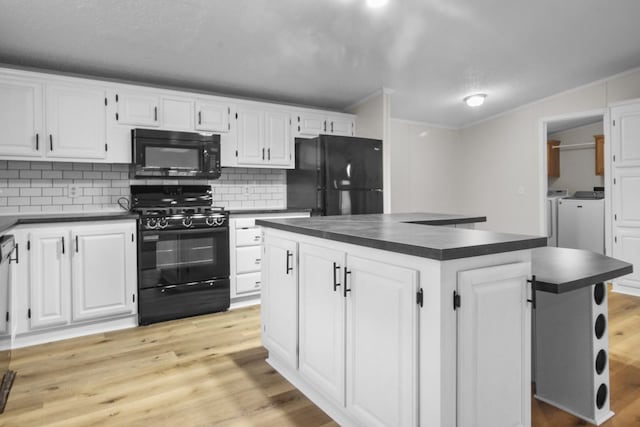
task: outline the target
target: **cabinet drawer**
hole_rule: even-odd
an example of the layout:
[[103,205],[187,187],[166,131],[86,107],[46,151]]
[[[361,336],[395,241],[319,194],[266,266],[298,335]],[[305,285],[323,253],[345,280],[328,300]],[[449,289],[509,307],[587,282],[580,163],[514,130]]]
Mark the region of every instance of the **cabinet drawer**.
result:
[[236,280],[236,293],[238,294],[259,291],[261,288],[261,272],[256,272],[258,273],[253,273],[237,275]]
[[262,232],[260,227],[254,227],[252,228],[245,228],[236,230],[236,246],[253,246],[262,244]]
[[238,229],[255,227],[255,218],[236,218],[238,219],[234,219],[235,228]]
[[260,271],[261,265],[261,246],[252,246],[248,247],[236,248],[236,273],[243,273],[256,272]]

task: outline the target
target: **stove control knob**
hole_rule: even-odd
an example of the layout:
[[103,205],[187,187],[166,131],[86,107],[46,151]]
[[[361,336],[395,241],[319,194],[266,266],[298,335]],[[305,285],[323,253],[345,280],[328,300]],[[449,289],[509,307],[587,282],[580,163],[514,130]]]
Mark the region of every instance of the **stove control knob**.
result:
[[157,227],[157,220],[154,218],[148,218],[146,221],[146,228],[153,229]]
[[163,217],[159,219],[158,223],[158,227],[162,229],[166,228],[168,226],[168,222],[166,218],[167,217]]
[[192,218],[188,216],[184,218],[182,222],[183,226],[187,227],[187,228],[192,226]]
[[219,226],[223,225],[225,221],[225,217],[223,216],[221,216],[214,219],[214,221],[215,225]]
[[210,216],[205,219],[205,223],[209,226],[213,226],[216,222],[215,223],[216,219],[212,216]]

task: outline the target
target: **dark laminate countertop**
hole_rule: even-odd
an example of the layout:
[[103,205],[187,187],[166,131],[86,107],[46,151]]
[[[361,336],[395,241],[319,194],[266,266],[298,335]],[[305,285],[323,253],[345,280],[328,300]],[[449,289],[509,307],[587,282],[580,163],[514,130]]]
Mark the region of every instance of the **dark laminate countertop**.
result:
[[562,293],[571,291],[632,273],[633,269],[632,264],[586,250],[550,247],[536,248],[532,253],[532,274],[536,276],[536,290],[554,293]]
[[126,211],[118,212],[111,212],[89,211],[91,212],[72,213],[62,212],[58,213],[36,214],[18,214],[14,215],[0,216],[0,234],[13,226],[20,225],[67,222],[86,221],[98,221],[128,219],[137,219],[138,215],[134,213]]
[[385,214],[318,217],[286,219],[256,220],[257,225],[363,246],[438,260],[447,260],[521,250],[544,246],[548,243],[545,237],[510,234],[485,231],[433,226],[428,225],[448,225],[458,223],[468,223],[485,217],[423,213]]
[[300,209],[278,208],[259,208],[235,209],[227,209],[230,215],[241,215],[260,214],[283,213],[298,213],[296,212],[305,213],[310,213],[312,209]]

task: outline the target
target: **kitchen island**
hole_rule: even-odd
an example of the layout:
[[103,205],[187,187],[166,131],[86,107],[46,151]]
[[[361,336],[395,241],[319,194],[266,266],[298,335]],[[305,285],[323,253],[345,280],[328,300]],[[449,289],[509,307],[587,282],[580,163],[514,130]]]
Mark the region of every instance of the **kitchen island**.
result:
[[270,220],[256,222],[264,227],[262,336],[264,346],[269,350],[268,362],[279,372],[340,424],[346,426],[499,426],[530,425],[531,373],[531,249],[546,245],[546,238],[455,228],[458,224],[467,224],[481,217],[425,214],[398,214]]

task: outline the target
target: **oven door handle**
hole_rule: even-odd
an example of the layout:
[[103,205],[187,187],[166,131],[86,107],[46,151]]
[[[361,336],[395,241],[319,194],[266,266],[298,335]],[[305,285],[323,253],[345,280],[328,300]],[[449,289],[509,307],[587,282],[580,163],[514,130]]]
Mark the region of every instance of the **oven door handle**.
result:
[[213,281],[211,282],[200,282],[178,285],[171,285],[162,287],[160,290],[161,293],[170,295],[171,294],[177,294],[195,292],[199,291],[208,290],[215,287],[216,283]]
[[211,232],[212,233],[219,233],[228,232],[228,227],[217,227],[213,228],[186,229],[168,230],[146,230],[141,232],[144,241],[152,240],[158,240],[160,235],[165,234],[191,234]]

